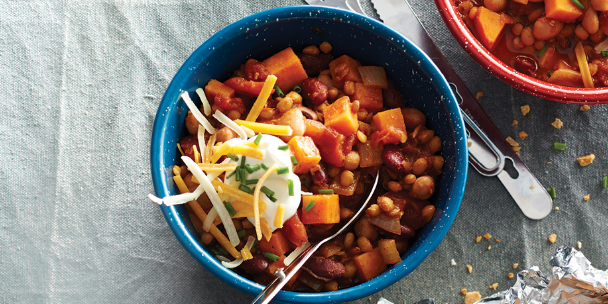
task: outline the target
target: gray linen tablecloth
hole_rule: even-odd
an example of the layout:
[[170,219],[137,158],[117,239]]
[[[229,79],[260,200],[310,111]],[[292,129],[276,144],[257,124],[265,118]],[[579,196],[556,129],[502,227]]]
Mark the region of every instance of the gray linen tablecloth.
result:
[[[0,4],[0,153],[4,165],[0,167],[0,277],[0,303],[136,303],[159,302],[186,303],[248,303],[253,297],[224,284],[191,258],[175,239],[156,205],[145,197],[153,191],[149,166],[149,145],[156,109],[171,78],[191,52],[222,27],[253,13],[278,6],[304,4],[298,1],[194,0],[104,0],[76,1],[8,0]],[[561,208],[539,222],[525,218],[497,178],[486,178],[471,169],[461,210],[445,239],[420,267],[407,277],[383,291],[352,303],[376,303],[381,296],[395,303],[412,303],[428,297],[443,303],[462,303],[461,287],[488,295],[495,292],[487,287],[496,282],[500,291],[514,284],[506,275],[536,264],[549,273],[548,260],[558,246],[582,243],[582,250],[597,268],[608,269],[608,189],[601,189],[601,178],[608,173],[608,106],[596,105],[586,112],[579,111],[579,106],[556,103],[526,95],[493,77],[466,55],[444,26],[432,1],[412,0],[412,5],[422,22],[473,93],[484,92],[479,102],[505,136],[516,138],[520,130],[530,134],[521,144],[520,155],[545,187],[554,186],[558,196],[553,205]],[[591,166],[579,167],[575,158],[593,152],[597,158]],[[568,143],[567,151],[552,150],[554,140]],[[530,118],[523,117],[519,107],[527,104],[531,106]],[[371,16],[377,16],[370,3],[364,0],[364,8]],[[565,123],[559,130],[550,126],[556,117]],[[476,243],[475,237],[489,233],[493,238]],[[546,237],[556,232],[558,241],[551,245]],[[466,270],[467,264],[474,268],[470,275]],[[590,201],[582,200],[589,193]]]

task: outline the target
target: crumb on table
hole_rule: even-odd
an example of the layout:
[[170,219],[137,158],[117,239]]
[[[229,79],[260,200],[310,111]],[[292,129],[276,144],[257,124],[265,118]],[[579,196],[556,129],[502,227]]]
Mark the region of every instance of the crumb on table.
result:
[[552,234],[548,237],[548,241],[553,244],[554,243],[556,242],[557,236],[556,234]]
[[561,209],[557,206],[556,205],[555,210],[559,210]]
[[518,133],[518,136],[523,140],[529,135],[524,131],[522,131]]
[[466,265],[466,267],[469,273],[472,273],[472,266],[470,265]]
[[521,148],[521,147],[512,147],[512,150],[516,152],[517,152],[522,149]]
[[518,124],[518,121],[517,120],[513,120],[511,126],[514,126]]
[[584,105],[580,107],[580,111],[584,111],[582,112],[589,110],[590,108],[588,105]]
[[471,304],[481,299],[481,294],[477,291],[473,291],[475,292],[468,292],[466,293],[464,303],[467,304]]
[[453,266],[457,265],[457,264],[454,259],[451,259],[451,265]]
[[494,283],[488,287],[491,289],[497,290],[495,289],[498,287],[498,283]]
[[510,136],[506,138],[506,140],[512,147],[516,147],[520,145],[513,139]]
[[513,273],[508,273],[508,278],[511,279],[515,276],[514,275]]
[[476,99],[480,99],[483,95],[484,97],[484,93],[480,91],[478,93],[477,91],[476,98]]
[[595,157],[595,155],[594,154],[591,154],[577,158],[577,160],[581,166],[586,166],[590,164],[594,161]]
[[590,194],[588,194],[582,198],[585,199],[583,200],[588,201],[590,198]]
[[498,238],[494,240],[497,242],[501,242],[500,241]]
[[520,265],[518,263],[514,263],[513,265],[513,269],[515,269]]
[[579,241],[577,241],[577,249],[581,249],[582,247],[582,243]]
[[553,123],[550,124],[557,129],[561,129],[563,126],[563,122],[558,118],[557,117]]
[[530,111],[530,107],[529,105],[525,105],[520,107],[522,113],[525,117]]
[[490,244],[487,248],[487,250],[491,250],[491,246]]
[[460,290],[460,293],[464,295],[466,295],[467,291],[467,290],[468,289],[464,288]]
[[482,237],[483,236],[478,236],[477,235],[476,240],[477,243],[481,241]]
[[489,234],[485,234],[483,237],[487,240],[489,240],[491,237],[491,235]]

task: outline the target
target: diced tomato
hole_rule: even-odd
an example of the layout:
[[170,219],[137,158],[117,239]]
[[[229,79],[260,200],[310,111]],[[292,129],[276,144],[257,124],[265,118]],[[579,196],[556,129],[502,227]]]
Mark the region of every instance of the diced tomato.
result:
[[[258,96],[261,92],[265,82],[258,82],[251,80],[246,80],[241,77],[233,77],[224,82],[224,84],[230,87],[236,91],[234,92],[254,96]],[[271,94],[275,92],[273,90]]]
[[299,247],[302,243],[308,241],[307,233],[304,225],[301,221],[297,213],[289,219],[284,223],[282,230],[285,237],[295,245]]
[[234,110],[235,110],[242,114],[246,111],[244,104],[241,98],[236,97],[232,98],[221,95],[219,95],[215,97],[214,101],[217,106],[228,112]]

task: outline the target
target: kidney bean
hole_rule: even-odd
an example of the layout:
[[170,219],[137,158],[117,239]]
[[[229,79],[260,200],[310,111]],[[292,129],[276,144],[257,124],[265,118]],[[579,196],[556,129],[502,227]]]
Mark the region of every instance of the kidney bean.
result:
[[315,105],[320,105],[327,100],[328,93],[328,89],[326,85],[317,78],[308,78],[303,81],[301,86],[302,92],[302,96],[309,102]]
[[404,238],[411,238],[415,237],[415,232],[412,228],[405,224],[401,223],[401,237]]
[[396,108],[403,108],[405,105],[405,101],[403,97],[399,91],[395,88],[394,84],[390,81],[388,81],[388,85],[387,89],[383,89],[382,91],[384,106],[389,109]]
[[430,198],[434,192],[434,182],[433,178],[427,175],[425,175],[416,179],[409,193],[412,197],[425,200]]
[[326,166],[323,162],[319,162],[319,170],[315,171],[312,175],[312,180],[314,184],[318,186],[322,186],[328,183],[329,176],[328,175]]
[[515,58],[514,67],[515,69],[520,72],[527,75],[532,75],[537,69],[537,65],[534,59],[530,58],[526,56],[518,56]]
[[269,266],[269,262],[262,254],[256,253],[257,254],[253,254],[253,258],[249,260],[245,261],[241,264],[241,268],[247,272],[248,273],[253,275],[260,274],[264,273],[268,267]]
[[196,145],[198,150],[199,147],[198,138],[196,135],[188,135],[180,140],[180,145],[185,155],[189,157],[194,160],[194,153],[193,146]]
[[333,61],[333,56],[330,54],[322,53],[317,55],[305,54],[299,54],[298,56],[308,76],[317,76],[320,72],[329,68],[329,62]]
[[392,145],[388,145],[384,147],[382,154],[383,161],[385,166],[392,171],[399,174],[404,174],[405,170],[401,164],[405,161],[405,159],[401,151],[398,146]]
[[312,110],[306,107],[301,107],[299,108],[302,113],[307,119],[314,120],[318,120],[318,115]]
[[246,77],[248,80],[259,81],[263,81],[267,78],[268,74],[267,68],[263,62],[258,62],[257,60],[253,59],[249,59],[245,64],[245,71]]
[[326,281],[332,280],[344,276],[346,272],[346,268],[342,263],[321,257],[312,257],[303,266],[310,274],[319,279]]
[[358,139],[356,134],[352,134],[345,138],[345,140],[343,146],[343,153],[344,155],[348,155],[352,150],[352,147],[358,143]]

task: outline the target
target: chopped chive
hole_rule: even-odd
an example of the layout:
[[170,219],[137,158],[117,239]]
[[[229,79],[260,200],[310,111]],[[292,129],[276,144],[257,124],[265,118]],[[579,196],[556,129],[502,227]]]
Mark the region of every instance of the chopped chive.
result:
[[232,153],[228,153],[227,156],[228,157],[234,161],[237,162],[239,159],[236,155]]
[[221,255],[223,255],[227,256],[229,254],[225,248],[221,247],[219,247],[218,251],[219,251]]
[[251,246],[251,250],[252,249],[256,246],[258,241],[257,238],[256,238]]
[[548,187],[548,192],[551,198],[554,199],[556,198],[556,194],[555,189],[554,187],[550,187],[549,189]]
[[262,135],[263,134],[259,133],[258,134],[255,140],[254,141],[254,142],[256,146],[259,145],[260,141],[261,141]]
[[240,167],[243,168],[245,167],[246,160],[246,156],[242,156],[241,158],[241,162]]
[[308,212],[313,208],[315,204],[314,200],[310,200],[310,201],[304,208],[306,212]]
[[318,192],[320,194],[334,194],[334,190],[332,189],[319,189]]
[[307,188],[309,188],[309,183],[307,179],[308,178],[302,178],[301,180],[303,185]]
[[234,175],[236,175],[234,174],[238,171],[236,170],[235,170],[227,176],[226,177],[225,179],[229,179]]
[[608,177],[606,176],[603,177],[602,186],[603,188],[607,188],[608,186]]
[[266,252],[264,253],[264,257],[265,257],[275,262],[279,260],[279,256],[276,255],[270,252]]
[[278,149],[281,150],[285,151],[290,147],[287,145],[283,145],[285,146],[279,146]]
[[235,170],[236,174],[235,181],[241,181],[242,177],[241,176],[241,168],[236,168]]
[[564,143],[554,142],[554,146],[553,144],[554,149],[564,151],[566,147],[566,144]]
[[243,238],[246,234],[246,230],[244,229],[241,230],[237,232],[239,238]]
[[245,168],[249,174],[253,173],[253,171],[252,167],[248,164],[247,165],[246,163]]
[[237,215],[235,214],[237,213],[236,211],[230,203],[226,201],[223,202],[225,207],[230,215],[231,216]]
[[539,58],[544,54],[547,49],[548,45],[545,44],[541,50],[540,51],[538,55]]
[[268,199],[269,199],[273,202],[276,202],[278,200],[274,197],[272,196],[268,197],[267,195]]
[[288,182],[289,196],[293,196],[295,195],[294,192],[295,192],[294,189],[294,185],[293,180],[289,179],[286,181]]
[[277,169],[277,174],[280,175],[284,174],[289,173],[289,168],[287,167],[282,167]]
[[291,156],[291,160],[293,165],[298,165],[299,163],[296,158],[295,156]]
[[608,57],[608,51],[601,51],[602,58],[603,57]]
[[274,87],[275,93],[276,93],[278,97],[284,97],[285,95],[279,87],[279,86],[275,84]]
[[260,165],[262,169],[267,170],[270,168],[264,163],[261,163]]
[[216,255],[222,255],[220,252],[215,249],[211,249],[212,252]]
[[260,169],[260,165],[258,164],[255,165],[250,167],[252,171],[253,172],[254,172]]
[[266,195],[268,197],[273,197],[275,193],[275,192],[265,186],[262,186],[260,191]]
[[253,192],[253,190],[247,186],[243,184],[240,184],[238,188],[240,190],[247,193],[252,194]]
[[583,9],[584,9],[584,5],[582,4],[577,0],[572,0],[570,1],[574,3],[572,4],[575,4],[578,8]]
[[248,185],[253,184],[257,184],[259,180],[260,179],[250,179],[243,181],[243,184]]
[[554,71],[549,71],[551,72],[547,72],[549,73],[547,74],[549,78],[553,75]]
[[299,94],[300,92],[301,94],[301,87],[298,85],[297,85],[293,87],[292,90],[293,91],[294,91]]

